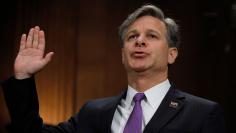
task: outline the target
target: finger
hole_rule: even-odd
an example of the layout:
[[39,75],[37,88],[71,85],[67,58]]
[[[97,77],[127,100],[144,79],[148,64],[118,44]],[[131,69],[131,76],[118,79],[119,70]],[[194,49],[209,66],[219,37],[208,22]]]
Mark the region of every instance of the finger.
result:
[[45,36],[44,31],[40,30],[39,32],[39,36],[38,49],[42,50],[43,52],[45,48]]
[[35,29],[40,30],[40,27],[39,26],[35,26]]
[[39,32],[39,28],[40,27],[36,26],[33,34],[33,43],[32,47],[35,48],[39,47],[38,46],[38,40]]
[[26,43],[26,34],[22,34],[20,44],[20,51],[24,49],[26,46],[25,47]]
[[45,65],[49,63],[51,61],[52,57],[54,54],[54,52],[49,52],[49,54],[48,52],[43,60]]
[[31,28],[28,34],[27,41],[26,42],[26,46],[25,44],[26,48],[28,48],[32,47],[32,42],[33,36],[34,28]]

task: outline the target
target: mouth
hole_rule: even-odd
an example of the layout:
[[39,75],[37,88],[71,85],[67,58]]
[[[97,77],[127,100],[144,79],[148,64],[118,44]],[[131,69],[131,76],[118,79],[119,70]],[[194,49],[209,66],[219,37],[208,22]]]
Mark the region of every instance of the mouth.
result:
[[144,58],[149,55],[148,53],[141,51],[136,51],[132,53],[131,56],[131,57],[136,58]]

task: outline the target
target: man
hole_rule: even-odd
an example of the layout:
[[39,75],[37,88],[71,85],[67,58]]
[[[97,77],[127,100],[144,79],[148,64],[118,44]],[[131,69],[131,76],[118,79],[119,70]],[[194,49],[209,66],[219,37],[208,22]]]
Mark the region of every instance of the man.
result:
[[35,84],[33,75],[44,68],[53,56],[53,52],[49,52],[44,57],[45,40],[43,31],[37,26],[29,31],[28,36],[22,34],[20,49],[15,61],[14,69],[15,75],[11,78],[3,83],[3,86],[6,100],[12,120],[12,126],[15,132],[36,133],[46,132],[51,133],[138,133],[144,132],[145,133],[224,133],[224,122],[221,110],[217,103],[188,94],[181,91],[172,86],[168,79],[168,66],[174,63],[178,53],[178,26],[171,18],[165,18],[163,12],[158,8],[152,5],[145,5],[138,9],[127,18],[120,27],[120,36],[123,43],[122,52],[122,60],[127,72],[128,82],[128,89],[120,95],[108,98],[100,99],[88,102],[81,109],[79,113],[72,117],[66,122],[61,123],[57,126],[49,127],[44,125],[42,120],[39,115],[38,108],[38,102]]

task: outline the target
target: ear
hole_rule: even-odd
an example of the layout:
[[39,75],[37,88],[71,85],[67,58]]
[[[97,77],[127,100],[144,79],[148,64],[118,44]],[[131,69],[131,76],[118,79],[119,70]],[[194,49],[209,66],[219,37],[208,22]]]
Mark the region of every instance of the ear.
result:
[[178,55],[178,49],[175,47],[170,47],[168,53],[168,64],[173,64],[175,61]]

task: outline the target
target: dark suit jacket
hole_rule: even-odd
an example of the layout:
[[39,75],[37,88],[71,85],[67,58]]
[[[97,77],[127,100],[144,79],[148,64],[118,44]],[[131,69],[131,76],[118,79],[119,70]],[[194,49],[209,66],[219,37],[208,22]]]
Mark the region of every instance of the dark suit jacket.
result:
[[[120,102],[120,100],[126,96],[126,92],[125,92],[118,96],[90,101],[85,104],[77,114],[72,117],[66,122],[61,123],[56,126],[45,126],[39,115],[39,108],[37,95],[34,78],[31,78],[22,80],[18,80],[11,78],[2,84],[7,105],[8,106],[11,118],[12,129],[16,132],[27,133],[101,133],[110,133],[113,116],[117,106]],[[221,109],[217,103],[194,96],[183,92],[172,87],[171,88],[163,100],[160,106],[150,121],[145,128],[144,133],[224,133],[224,121]]]

